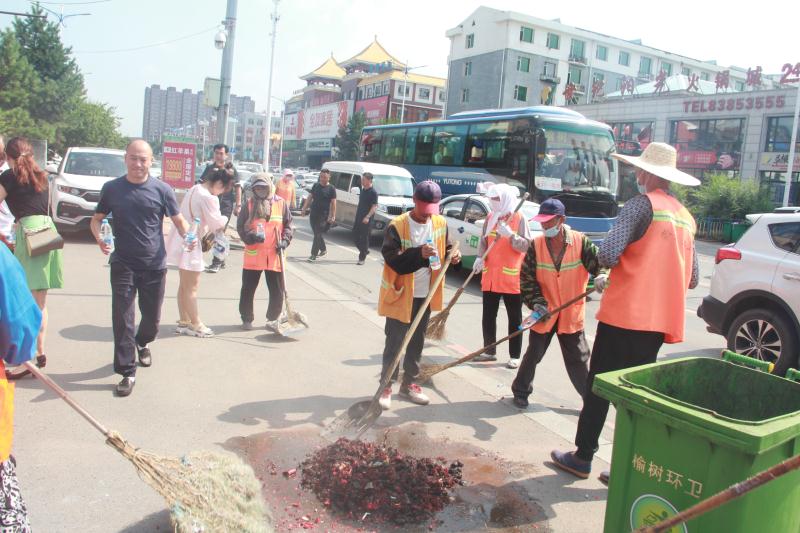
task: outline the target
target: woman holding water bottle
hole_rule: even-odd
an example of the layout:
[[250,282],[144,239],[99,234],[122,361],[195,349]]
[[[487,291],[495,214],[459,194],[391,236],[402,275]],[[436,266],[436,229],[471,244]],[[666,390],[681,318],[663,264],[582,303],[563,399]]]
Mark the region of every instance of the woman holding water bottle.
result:
[[228,173],[218,172],[210,175],[208,179],[188,190],[180,206],[181,213],[191,224],[190,229],[185,238],[181,238],[176,228],[172,228],[166,240],[168,265],[177,266],[179,270],[179,286],[177,295],[179,318],[175,333],[203,338],[214,336],[213,331],[201,322],[197,300],[200,277],[205,268],[201,246],[197,245],[190,248],[185,241],[191,240],[198,241],[205,235],[224,228],[228,218],[221,214],[218,196],[224,192],[229,185],[232,178]]

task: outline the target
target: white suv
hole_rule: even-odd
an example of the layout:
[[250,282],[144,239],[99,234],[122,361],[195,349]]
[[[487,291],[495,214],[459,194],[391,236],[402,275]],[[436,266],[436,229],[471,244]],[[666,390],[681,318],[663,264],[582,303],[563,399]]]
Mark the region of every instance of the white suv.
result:
[[[88,230],[90,221],[100,197],[101,188],[107,181],[125,175],[127,171],[124,161],[125,152],[121,150],[102,148],[93,148],[73,147],[68,149],[50,185],[52,218],[60,231],[75,231]],[[47,171],[54,171],[52,167]]]
[[797,367],[800,342],[800,214],[762,214],[747,216],[752,225],[736,243],[719,249],[716,255],[716,264],[712,277],[710,294],[704,298],[697,314],[707,322],[709,331],[726,336],[728,348],[742,354],[775,363],[775,374],[784,375],[789,367]]

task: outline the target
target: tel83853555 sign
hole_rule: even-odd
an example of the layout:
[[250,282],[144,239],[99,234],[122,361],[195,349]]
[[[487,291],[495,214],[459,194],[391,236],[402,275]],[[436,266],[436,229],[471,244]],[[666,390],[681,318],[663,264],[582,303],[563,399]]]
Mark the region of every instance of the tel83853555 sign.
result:
[[726,111],[735,111],[755,109],[762,109],[783,108],[785,105],[785,95],[769,95],[767,96],[744,96],[695,100],[687,100],[683,102],[684,112],[689,113],[721,112]]

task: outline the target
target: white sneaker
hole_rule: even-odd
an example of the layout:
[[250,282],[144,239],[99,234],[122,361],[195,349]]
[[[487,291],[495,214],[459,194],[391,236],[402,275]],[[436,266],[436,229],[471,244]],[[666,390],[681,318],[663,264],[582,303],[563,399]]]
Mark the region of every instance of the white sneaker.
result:
[[520,364],[520,359],[518,358],[510,358],[506,366],[510,369],[515,369],[519,368]]
[[174,332],[179,335],[186,334],[186,330],[187,330],[191,328],[191,324],[189,323],[182,322],[178,321],[175,328]]
[[265,329],[277,333],[280,331],[280,323],[277,319],[272,321],[267,321],[265,325]]
[[391,402],[392,388],[387,386],[382,393],[379,399],[379,404],[383,410],[389,410],[391,406]]
[[422,390],[419,385],[411,383],[406,390],[401,389],[400,394],[406,398],[413,403],[420,405],[427,405],[430,403],[430,399],[427,396]]

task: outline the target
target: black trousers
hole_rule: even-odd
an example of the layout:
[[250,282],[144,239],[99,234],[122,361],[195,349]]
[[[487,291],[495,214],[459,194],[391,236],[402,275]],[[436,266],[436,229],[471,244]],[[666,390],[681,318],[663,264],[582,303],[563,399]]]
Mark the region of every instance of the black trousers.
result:
[[659,332],[627,330],[599,322],[591,357],[588,381],[583,399],[584,403],[579,419],[575,443],[577,447],[576,456],[589,462],[598,448],[598,441],[608,413],[609,402],[593,393],[591,389],[595,375],[605,372],[624,369],[655,362],[658,352],[664,341],[664,334]]
[[313,234],[313,239],[311,251],[311,257],[316,258],[320,252],[326,252],[326,244],[323,235],[328,228],[327,221],[327,214],[318,215],[310,214],[310,223]]
[[362,222],[363,218],[357,219],[354,224],[353,235],[354,233],[354,242],[359,252],[359,260],[364,260],[369,252],[370,223],[365,224]]
[[[430,316],[430,306],[425,311],[406,349],[402,364],[404,373],[401,387],[405,388],[415,380],[419,373],[419,368],[424,344],[425,332],[427,328]],[[390,366],[393,362],[402,343],[403,339],[410,328],[411,323],[405,323],[395,319],[387,317],[385,327],[386,340],[383,354],[381,380],[385,377]],[[425,298],[414,298],[412,308],[412,321],[424,302]],[[396,381],[399,373],[399,364],[392,374],[392,381]]]
[[[520,294],[510,294],[498,293],[483,291],[482,296],[483,305],[482,324],[484,346],[494,343],[496,339],[496,321],[501,297],[505,305],[508,322],[508,334],[516,332],[522,321],[522,300]],[[510,357],[515,359],[520,358],[522,342],[522,334],[509,340],[509,351]],[[497,350],[493,347],[485,352],[486,354],[495,355]]]
[[553,335],[557,335],[569,378],[579,395],[583,396],[585,391],[589,373],[588,364],[590,352],[583,330],[569,334],[557,334],[558,322],[556,322],[550,331],[543,334],[530,330],[528,349],[524,355],[516,377],[512,384],[512,390],[515,397],[527,399],[533,390],[532,385],[535,375],[536,368],[543,358],[551,342]]
[[255,293],[259,284],[262,273],[265,276],[269,299],[268,308],[266,315],[267,321],[273,321],[278,319],[281,313],[283,306],[284,296],[281,272],[277,272],[268,270],[252,270],[242,269],[242,285],[240,294],[239,311],[243,322],[253,322],[255,317],[253,309]]
[[[114,371],[125,377],[136,376],[136,356],[135,345],[144,346],[153,341],[157,335],[166,282],[166,270],[134,270],[119,261],[110,264],[112,293],[112,316],[114,340]],[[134,336],[135,320],[135,302],[138,291],[138,307],[141,315],[138,329]]]

